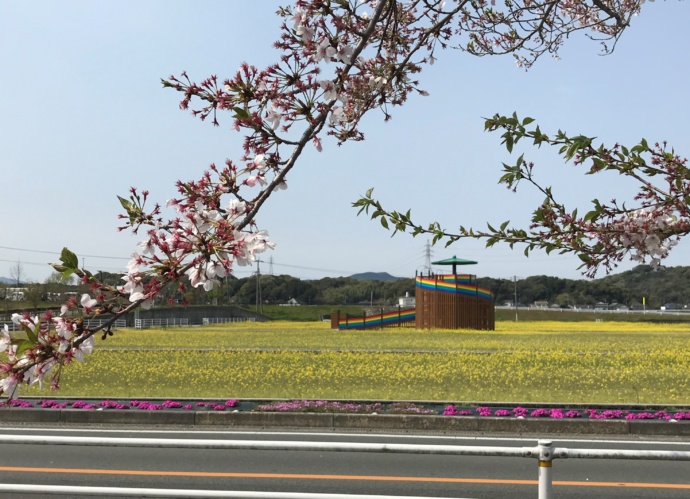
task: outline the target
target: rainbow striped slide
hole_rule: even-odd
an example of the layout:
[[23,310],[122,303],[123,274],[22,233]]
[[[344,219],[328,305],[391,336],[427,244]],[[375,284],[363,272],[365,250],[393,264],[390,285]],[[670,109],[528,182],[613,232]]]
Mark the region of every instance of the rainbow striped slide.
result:
[[356,329],[354,330],[372,329],[395,326],[402,323],[415,321],[416,311],[414,307],[409,309],[403,309],[385,313],[366,316],[340,318],[338,322],[338,328],[342,330]]

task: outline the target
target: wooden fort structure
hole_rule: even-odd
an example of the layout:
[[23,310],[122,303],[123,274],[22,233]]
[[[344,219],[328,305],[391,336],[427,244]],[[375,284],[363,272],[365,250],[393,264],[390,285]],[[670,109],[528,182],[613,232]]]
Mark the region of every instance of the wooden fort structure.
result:
[[462,329],[495,330],[495,310],[493,296],[490,290],[478,286],[476,276],[467,274],[432,274],[425,276],[416,276],[415,301],[415,324],[418,329]]
[[372,315],[354,316],[337,312],[331,315],[332,329],[364,329],[390,327],[414,326],[419,329],[462,329],[495,330],[495,310],[493,294],[489,289],[480,287],[475,275],[457,273],[457,266],[474,264],[478,262],[454,258],[431,263],[438,265],[452,265],[452,274],[434,274],[430,273],[415,276],[415,307],[390,311]]

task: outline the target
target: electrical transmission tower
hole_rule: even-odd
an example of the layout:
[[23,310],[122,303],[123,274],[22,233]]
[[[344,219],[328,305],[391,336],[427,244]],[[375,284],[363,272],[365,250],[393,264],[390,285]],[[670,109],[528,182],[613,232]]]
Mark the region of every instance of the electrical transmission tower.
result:
[[429,241],[427,241],[425,247],[425,258],[424,271],[430,274],[432,270],[431,265],[432,249]]
[[263,312],[263,308],[261,292],[260,275],[260,260],[257,259],[256,284],[256,312]]
[[269,260],[269,275],[273,276],[274,275],[273,270],[273,256],[271,256]]

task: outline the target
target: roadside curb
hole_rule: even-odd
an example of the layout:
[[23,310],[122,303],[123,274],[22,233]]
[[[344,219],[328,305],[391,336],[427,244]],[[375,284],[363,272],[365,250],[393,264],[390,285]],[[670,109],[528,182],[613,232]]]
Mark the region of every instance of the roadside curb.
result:
[[566,434],[690,436],[690,421],[671,422],[660,420],[609,420],[490,417],[389,414],[305,413],[287,412],[159,411],[52,409],[14,408],[0,411],[0,423],[53,424],[106,424],[173,425],[208,427],[212,426],[277,428],[286,427],[331,429],[431,431],[528,434]]

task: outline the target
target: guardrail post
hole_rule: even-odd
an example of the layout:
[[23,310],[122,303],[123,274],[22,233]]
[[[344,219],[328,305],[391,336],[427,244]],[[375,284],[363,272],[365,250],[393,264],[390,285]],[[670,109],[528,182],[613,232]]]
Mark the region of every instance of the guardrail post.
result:
[[538,440],[538,464],[539,468],[538,481],[538,499],[553,499],[552,480],[552,466],[553,452],[552,441],[548,440]]

